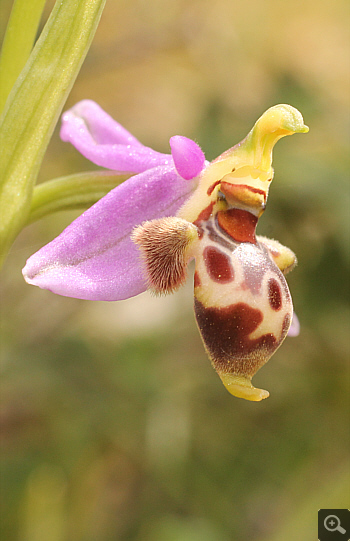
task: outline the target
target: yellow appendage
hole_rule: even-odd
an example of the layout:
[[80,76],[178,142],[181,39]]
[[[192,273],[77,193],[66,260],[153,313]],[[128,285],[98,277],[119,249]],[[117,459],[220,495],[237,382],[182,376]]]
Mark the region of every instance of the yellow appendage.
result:
[[248,400],[253,401],[260,401],[270,396],[268,391],[256,388],[253,386],[250,379],[243,376],[237,376],[233,374],[227,373],[225,374],[219,374],[222,381],[227,390],[234,396]]

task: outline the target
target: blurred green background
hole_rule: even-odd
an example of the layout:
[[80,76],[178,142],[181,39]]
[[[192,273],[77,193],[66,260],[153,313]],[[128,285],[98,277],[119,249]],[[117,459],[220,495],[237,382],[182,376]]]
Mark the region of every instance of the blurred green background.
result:
[[[84,98],[92,98],[147,145],[168,153],[168,138],[176,133],[196,139],[210,160],[242,139],[265,109],[278,103],[288,103],[300,109],[311,133],[287,138],[277,144],[274,155],[275,176],[266,212],[260,221],[258,233],[277,239],[297,252],[299,265],[288,278],[302,329],[299,338],[289,339],[254,379],[255,385],[271,391],[269,400],[253,404],[233,397],[226,391],[210,365],[197,332],[192,309],[192,277],[179,293],[160,299],[146,294],[120,303],[90,302],[60,297],[25,284],[20,271],[27,257],[59,233],[78,213],[69,212],[51,216],[25,229],[14,245],[1,277],[1,539],[12,541],[291,541],[316,541],[318,508],[349,508],[349,235],[349,128],[350,6],[347,0],[215,0],[108,0],[97,34],[65,108]],[[40,180],[96,168],[71,147],[60,141],[56,129],[40,174]],[[0,8],[2,34],[12,2],[2,0]]]

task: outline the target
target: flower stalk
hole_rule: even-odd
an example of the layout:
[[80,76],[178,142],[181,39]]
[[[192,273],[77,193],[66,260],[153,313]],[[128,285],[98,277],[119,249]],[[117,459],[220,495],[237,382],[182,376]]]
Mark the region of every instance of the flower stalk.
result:
[[60,211],[67,210],[86,209],[103,197],[111,190],[129,178],[130,174],[125,175],[117,174],[113,171],[94,171],[65,176],[39,184],[34,187],[29,216],[28,215],[27,225],[36,221],[50,214]]
[[1,215],[0,236],[0,265],[4,259],[13,241],[27,221],[30,210],[33,189],[43,157],[61,111],[89,48],[105,4],[105,0],[61,0],[56,2],[52,12],[25,66],[17,80],[10,94],[0,121],[0,211]]
[[3,110],[9,94],[16,80],[23,68],[31,52],[36,36],[39,24],[45,4],[46,0],[15,0],[14,2],[3,43],[0,58],[0,115]]

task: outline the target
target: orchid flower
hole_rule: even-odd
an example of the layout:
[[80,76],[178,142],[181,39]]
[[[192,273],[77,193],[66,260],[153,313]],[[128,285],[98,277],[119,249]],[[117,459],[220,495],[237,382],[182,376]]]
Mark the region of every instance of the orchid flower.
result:
[[308,131],[299,112],[291,106],[280,105],[267,109],[244,140],[209,163],[198,145],[187,137],[175,136],[170,139],[171,154],[163,154],[146,147],[91,100],[83,100],[62,116],[61,138],[71,143],[87,158],[97,165],[134,175],[112,190],[72,223],[55,239],[29,258],[23,272],[27,282],[58,294],[82,299],[111,301],[129,298],[148,289],[158,294],[175,292],[185,281],[187,264],[195,258],[194,289],[195,316],[206,349],[213,366],[230,394],[257,402],[269,396],[268,392],[254,387],[251,382],[252,377],[280,346],[288,332],[292,335],[298,334],[298,321],[293,315],[292,299],[284,275],[296,265],[296,258],[293,252],[276,241],[257,236],[255,231],[258,219],[264,211],[269,188],[273,176],[272,151],[276,142],[286,135]]

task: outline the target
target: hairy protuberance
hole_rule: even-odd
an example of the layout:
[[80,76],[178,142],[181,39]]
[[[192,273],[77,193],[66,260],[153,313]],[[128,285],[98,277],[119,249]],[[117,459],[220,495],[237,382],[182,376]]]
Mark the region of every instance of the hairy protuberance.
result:
[[139,247],[145,263],[145,268],[150,289],[157,294],[164,294],[173,292],[183,285],[186,279],[186,268],[192,254],[190,249],[198,239],[198,230],[196,226],[183,219],[174,217],[167,217],[146,222],[134,230],[131,238]]

